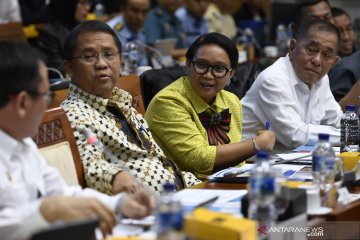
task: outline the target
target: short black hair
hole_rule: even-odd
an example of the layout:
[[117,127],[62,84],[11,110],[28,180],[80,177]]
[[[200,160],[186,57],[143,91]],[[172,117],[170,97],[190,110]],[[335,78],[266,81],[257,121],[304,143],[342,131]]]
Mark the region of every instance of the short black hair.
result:
[[315,5],[319,3],[324,1],[325,2],[330,6],[330,4],[328,0],[297,0],[295,3],[293,11],[294,17],[294,23],[298,26],[300,26],[303,13],[303,9],[309,6]]
[[219,33],[215,32],[210,32],[212,33],[207,33],[202,35],[195,40],[188,49],[186,53],[186,56],[187,60],[192,61],[194,57],[199,49],[201,47],[205,45],[212,44],[218,45],[220,47],[225,50],[226,54],[227,53],[230,60],[231,66],[234,70],[236,68],[238,61],[238,51],[233,41],[227,37]]
[[344,10],[340,8],[334,7],[332,8],[331,9],[331,10],[333,17],[337,17],[341,15],[345,15],[349,17],[350,20],[350,17],[348,13]]
[[96,20],[92,20],[90,21],[86,21],[80,24],[73,29],[67,37],[64,44],[64,51],[63,53],[64,59],[69,60],[73,59],[73,54],[76,48],[77,43],[78,39],[78,36],[84,33],[93,32],[101,32],[110,34],[113,38],[118,48],[119,53],[123,52],[122,51],[122,47],[120,41],[117,36],[113,29],[110,27],[105,23],[101,21]]
[[23,42],[19,41],[0,41],[0,55],[2,59],[0,66],[0,108],[4,107],[8,103],[10,99],[10,94],[15,94],[21,91],[38,91],[38,87],[40,83],[39,63],[42,59],[38,52],[31,47],[27,44]]
[[340,42],[341,37],[340,33],[337,27],[333,24],[327,21],[316,19],[315,20],[311,20],[307,21],[303,24],[302,25],[296,37],[296,40],[299,41],[307,37],[310,30],[311,29],[315,27],[316,27],[318,31],[323,31],[335,34],[337,38],[337,44],[336,46],[338,50]]

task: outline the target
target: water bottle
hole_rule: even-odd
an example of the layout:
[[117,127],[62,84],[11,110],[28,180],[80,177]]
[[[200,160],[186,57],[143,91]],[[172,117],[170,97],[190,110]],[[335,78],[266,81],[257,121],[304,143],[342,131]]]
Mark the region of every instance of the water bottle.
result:
[[337,161],[335,156],[326,159],[325,163],[326,171],[325,177],[324,179],[325,181],[321,192],[320,190],[321,202],[321,206],[329,207],[334,208],[336,205],[337,196],[336,198],[337,190],[337,189],[335,185],[335,176],[337,172],[336,169],[336,161]]
[[280,56],[282,56],[286,54],[288,47],[288,37],[287,30],[285,26],[286,25],[280,24],[277,26],[276,33],[276,44],[278,48],[278,52]]
[[255,60],[255,42],[254,35],[253,31],[249,28],[247,28],[244,30],[245,38],[245,47],[247,54],[247,61],[254,62]]
[[357,114],[355,112],[356,108],[355,105],[347,105],[346,107],[346,111],[342,118],[341,119],[341,134],[340,141],[341,143],[340,148],[340,152],[358,152],[359,146],[359,118]]
[[332,179],[329,175],[328,168],[329,164],[335,159],[335,153],[329,141],[329,134],[319,133],[319,142],[315,147],[312,154],[312,168],[313,184],[319,188],[322,206],[326,206],[326,203],[330,188],[328,181]]
[[269,153],[265,151],[258,151],[256,155],[256,160],[254,168],[250,171],[249,186],[249,207],[248,214],[249,218],[259,221],[259,226],[265,225],[273,225],[277,217],[275,203],[275,184],[276,172],[270,168],[269,157]]
[[125,46],[124,57],[125,61],[125,65],[124,70],[126,70],[127,74],[136,74],[136,71],[138,67],[140,64],[141,58],[144,57],[142,53],[142,48],[136,42],[130,41]]
[[97,20],[98,19],[104,16],[105,14],[105,8],[102,2],[102,0],[97,0],[95,5],[94,12],[96,16]]
[[180,239],[179,235],[183,235],[179,231],[182,230],[183,222],[183,216],[182,207],[179,201],[174,198],[175,189],[175,185],[171,183],[166,183],[164,186],[164,191],[160,195],[157,205],[156,214],[156,225],[157,239]]

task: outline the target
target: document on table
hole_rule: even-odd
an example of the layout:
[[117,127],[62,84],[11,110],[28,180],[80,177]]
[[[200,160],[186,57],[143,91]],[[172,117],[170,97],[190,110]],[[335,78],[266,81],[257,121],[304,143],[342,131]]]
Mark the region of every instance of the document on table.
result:
[[184,209],[185,213],[189,213],[196,207],[201,204],[217,197],[217,198],[213,203],[209,203],[206,207],[214,211],[218,211],[230,213],[237,215],[240,215],[241,198],[247,193],[247,190],[228,190],[206,189],[185,189],[180,191],[175,194],[175,198],[179,200]]
[[[275,163],[277,164],[272,164],[271,168],[279,169],[283,178],[292,179],[302,181],[307,181],[313,178],[308,174],[308,170],[307,170],[309,166],[302,164],[288,164],[280,163],[282,164]],[[208,181],[223,182],[222,179],[228,179],[233,181],[237,183],[236,178],[247,178],[250,176],[250,172],[254,165],[255,164],[246,164],[238,168],[230,168],[224,169],[213,174],[208,177]],[[230,177],[225,176],[230,173],[234,174],[238,174],[238,175]]]

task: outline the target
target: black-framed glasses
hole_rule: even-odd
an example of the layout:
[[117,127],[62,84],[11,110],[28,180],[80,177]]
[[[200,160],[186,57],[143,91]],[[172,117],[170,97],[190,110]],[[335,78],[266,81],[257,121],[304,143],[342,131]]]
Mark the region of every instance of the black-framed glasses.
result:
[[209,68],[211,68],[211,72],[215,78],[223,78],[228,72],[232,70],[232,68],[227,68],[221,65],[210,65],[204,62],[194,60],[196,61],[192,61],[193,67],[195,72],[199,74],[204,74],[208,72]]
[[43,93],[35,91],[26,91],[29,95],[37,97],[38,96],[43,96],[45,101],[46,101],[47,104],[50,104],[54,101],[55,93],[49,90]]
[[109,62],[110,62],[114,61],[119,54],[119,51],[104,51],[106,52],[99,53],[95,52],[91,53],[86,53],[80,56],[71,58],[70,60],[78,59],[86,63],[92,64],[96,62],[100,56],[104,61]]

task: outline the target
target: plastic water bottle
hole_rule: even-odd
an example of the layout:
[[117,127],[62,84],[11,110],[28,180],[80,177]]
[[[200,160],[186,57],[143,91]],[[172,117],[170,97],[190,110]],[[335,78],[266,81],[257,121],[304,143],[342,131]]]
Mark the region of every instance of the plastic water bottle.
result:
[[245,38],[245,46],[247,54],[247,60],[251,62],[254,62],[255,60],[255,42],[254,35],[253,31],[249,28],[247,28],[244,30]]
[[248,212],[249,218],[260,221],[260,225],[273,225],[277,217],[275,203],[275,183],[276,173],[270,168],[269,157],[269,153],[265,151],[258,151],[256,157],[256,162],[254,168],[251,170],[249,182],[250,182],[249,189],[249,208]]
[[178,237],[174,237],[181,235],[180,231],[183,225],[183,216],[182,207],[179,201],[174,198],[175,189],[175,185],[171,183],[166,183],[164,186],[164,191],[160,195],[157,206],[156,215],[156,230],[158,239],[181,239]]
[[141,46],[135,42],[131,42],[133,41],[126,43],[124,54],[125,62],[125,64],[124,71],[125,69],[128,74],[135,74],[137,69],[140,64],[141,58],[144,57],[142,53],[143,52]]
[[312,166],[313,184],[319,188],[322,206],[327,206],[327,201],[329,193],[331,186],[328,185],[331,180],[333,185],[333,177],[329,175],[329,171],[328,166],[334,161],[335,157],[335,153],[329,141],[329,134],[319,133],[319,142],[315,147],[313,151],[312,158]]
[[102,0],[97,0],[95,5],[94,12],[96,16],[97,20],[98,19],[105,15],[105,8],[102,2]]
[[359,148],[359,118],[357,114],[355,113],[356,109],[355,105],[347,105],[346,107],[346,111],[341,120],[341,135],[340,142],[341,140],[340,152],[357,152]]
[[277,26],[276,35],[276,44],[278,48],[279,55],[283,56],[287,52],[288,46],[288,37],[287,30],[285,26],[286,25],[280,24]]

